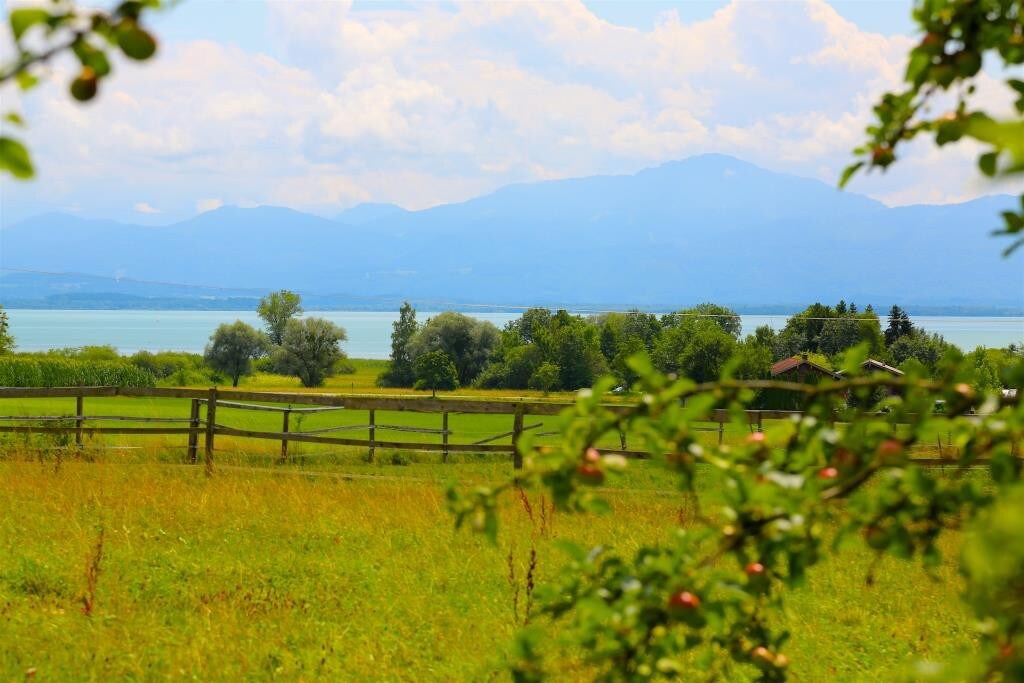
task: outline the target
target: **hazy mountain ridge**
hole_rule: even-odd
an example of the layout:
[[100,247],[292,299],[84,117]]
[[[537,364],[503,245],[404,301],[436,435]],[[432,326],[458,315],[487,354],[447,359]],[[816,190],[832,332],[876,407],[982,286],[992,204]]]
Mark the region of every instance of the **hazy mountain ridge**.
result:
[[[51,214],[35,217],[0,232],[0,266],[11,268],[80,273],[264,291],[280,287],[352,299],[437,298],[466,303],[525,304],[616,302],[641,306],[673,306],[708,300],[759,305],[844,299],[926,305],[1016,307],[1024,304],[1023,258],[1001,259],[1002,242],[989,236],[1012,197],[988,197],[958,205],[889,207],[869,198],[839,190],[819,181],[772,172],[724,155],[704,155],[622,176],[601,176],[513,185],[465,202],[415,211],[378,203],[350,209],[332,220],[281,207],[224,207],[169,226],[144,227]],[[0,298],[24,302],[26,289],[1,286]],[[68,291],[38,291],[38,298]]]

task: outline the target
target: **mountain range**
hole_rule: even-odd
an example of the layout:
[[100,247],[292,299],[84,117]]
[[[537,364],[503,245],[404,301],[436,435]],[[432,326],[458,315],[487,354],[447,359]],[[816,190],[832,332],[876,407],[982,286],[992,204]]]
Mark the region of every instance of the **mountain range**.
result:
[[391,307],[403,298],[477,304],[674,307],[708,300],[751,308],[844,299],[862,303],[1024,309],[1024,255],[1002,258],[1002,243],[989,235],[998,224],[998,212],[1013,205],[1012,196],[991,196],[960,204],[891,207],[818,181],[770,171],[725,155],[702,155],[621,176],[599,176],[513,185],[468,201],[411,212],[389,204],[359,205],[330,219],[279,207],[223,207],[172,225],[149,227],[57,214],[39,215],[0,231],[0,302],[24,307],[49,300],[116,302],[116,296],[175,300],[183,307],[211,307],[211,299],[251,299],[282,286],[324,300]]

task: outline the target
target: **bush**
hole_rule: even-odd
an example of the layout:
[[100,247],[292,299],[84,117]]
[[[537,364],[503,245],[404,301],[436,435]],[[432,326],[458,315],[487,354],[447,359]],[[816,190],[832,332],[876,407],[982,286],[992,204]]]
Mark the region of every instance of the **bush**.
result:
[[155,387],[155,378],[152,373],[122,361],[87,361],[51,356],[5,356],[0,359],[0,386],[17,387],[109,386],[146,387]]

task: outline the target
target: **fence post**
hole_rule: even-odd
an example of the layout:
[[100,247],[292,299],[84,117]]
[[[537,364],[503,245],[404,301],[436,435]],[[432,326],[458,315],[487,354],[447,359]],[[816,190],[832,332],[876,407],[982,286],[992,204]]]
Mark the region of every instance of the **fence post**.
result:
[[763,411],[758,410],[757,419],[757,432],[763,432]]
[[209,395],[207,400],[205,446],[205,472],[207,476],[212,476],[213,472],[213,460],[217,398],[218,392],[216,386],[209,389]]
[[718,445],[722,446],[724,439],[724,423],[720,419],[718,422]]
[[[282,433],[286,434],[289,432],[290,412],[291,405],[283,411],[283,416]],[[288,440],[284,437],[281,442],[281,461],[282,463],[286,461],[288,457]]]
[[448,449],[449,437],[448,429],[449,423],[449,413],[445,410],[442,414],[442,442],[444,449],[442,452],[442,462],[447,463],[449,455]]
[[81,394],[76,397],[76,427],[75,438],[77,448],[81,449],[83,446],[83,430],[84,408],[84,398]]
[[522,469],[523,465],[523,460],[518,448],[518,444],[523,430],[523,420],[524,416],[522,406],[517,406],[514,415],[512,439],[513,463],[515,469]]
[[619,430],[620,444],[622,451],[628,450],[627,436],[625,430]]
[[374,460],[375,454],[375,447],[376,437],[375,430],[376,432],[375,419],[375,409],[369,409],[369,423],[368,427],[369,431],[369,458],[371,462]]
[[190,462],[194,464],[198,461],[198,429],[200,418],[200,399],[192,399],[190,413],[188,441],[188,451],[187,455]]

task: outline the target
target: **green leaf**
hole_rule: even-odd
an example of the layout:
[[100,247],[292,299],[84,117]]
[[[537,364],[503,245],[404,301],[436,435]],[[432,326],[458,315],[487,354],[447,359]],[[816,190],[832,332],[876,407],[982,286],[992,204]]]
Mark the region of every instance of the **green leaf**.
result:
[[44,24],[50,19],[50,14],[45,10],[37,8],[24,8],[11,11],[9,18],[9,22],[16,41],[20,39],[25,32],[32,26],[36,24]]
[[26,71],[17,72],[16,79],[21,90],[26,91],[34,87],[39,83],[39,79],[37,77]]
[[21,115],[15,112],[10,112],[5,115],[5,120],[15,125],[24,127],[25,122]]
[[845,187],[854,174],[864,166],[864,162],[857,162],[845,168],[840,178],[839,185],[840,188]]
[[117,32],[117,43],[126,56],[140,61],[149,59],[156,52],[156,43],[153,37],[147,32],[132,23]]
[[990,152],[984,154],[979,157],[978,164],[981,171],[987,176],[991,177],[995,175],[998,156],[998,152]]
[[34,176],[34,169],[28,151],[20,142],[8,137],[0,137],[0,169],[9,172],[17,179],[28,179]]

